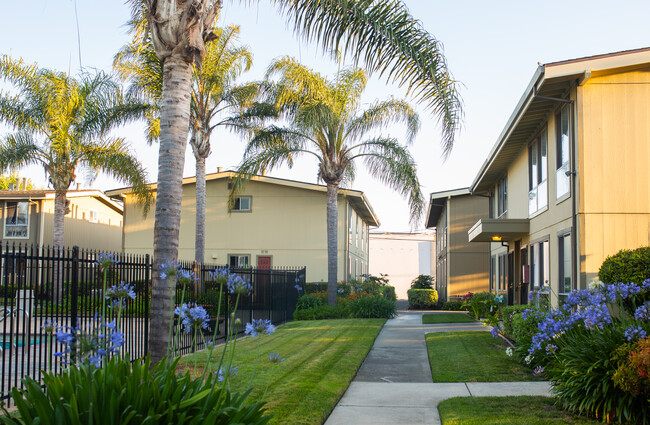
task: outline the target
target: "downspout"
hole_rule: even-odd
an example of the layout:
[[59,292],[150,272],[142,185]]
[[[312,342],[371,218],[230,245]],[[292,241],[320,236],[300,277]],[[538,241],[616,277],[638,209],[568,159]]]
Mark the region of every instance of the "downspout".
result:
[[[556,98],[537,95],[537,86],[533,86],[533,98],[543,100],[568,104],[570,105],[570,121],[572,137],[571,138],[571,170],[567,173],[570,175],[571,183],[572,209],[572,235],[571,239],[572,251],[571,259],[572,263],[571,273],[572,285],[572,289],[577,289],[577,273],[579,252],[578,236],[577,210],[576,203],[578,198],[576,188],[577,170],[575,145],[577,141],[577,137],[575,107],[575,101],[570,99]],[[577,97],[577,89],[576,94]]]

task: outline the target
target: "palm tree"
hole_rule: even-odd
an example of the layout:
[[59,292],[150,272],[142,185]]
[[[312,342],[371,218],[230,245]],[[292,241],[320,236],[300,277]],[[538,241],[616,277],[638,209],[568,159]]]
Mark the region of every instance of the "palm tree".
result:
[[67,190],[76,178],[77,168],[89,169],[93,173],[102,172],[132,185],[136,194],[143,203],[146,211],[151,198],[146,183],[146,173],[143,167],[131,152],[124,138],[112,136],[110,132],[121,125],[144,116],[149,106],[124,97],[118,85],[107,75],[100,72],[93,75],[84,74],[77,80],[65,74],[25,64],[22,60],[15,60],[8,56],[1,56],[0,61],[0,77],[13,85],[18,94],[0,93],[0,120],[13,127],[14,131],[5,136],[0,143],[0,172],[32,165],[42,165],[55,192],[55,203],[53,237],[53,245],[58,248],[63,245]]
[[406,123],[408,141],[412,141],[419,128],[419,119],[414,110],[404,101],[393,99],[374,103],[366,110],[360,110],[359,102],[367,82],[365,72],[360,69],[343,69],[332,82],[290,58],[282,58],[272,63],[267,73],[267,79],[279,73],[280,79],[272,95],[290,126],[286,127],[270,126],[257,132],[248,145],[231,193],[231,199],[253,175],[285,164],[291,167],[300,155],[312,155],[318,162],[318,178],[327,185],[327,204],[328,304],[336,306],[337,286],[337,246],[338,188],[345,182],[351,182],[355,174],[355,159],[363,160],[371,175],[408,198],[412,223],[416,223],[422,215],[424,203],[414,161],[407,149],[394,138],[376,135],[384,126],[396,122]]
[[[449,73],[440,43],[424,30],[419,22],[413,18],[400,0],[275,0],[276,4],[305,38],[317,41],[328,51],[346,51],[356,60],[362,60],[369,71],[377,71],[389,80],[408,87],[410,93],[424,103],[441,122],[445,152],[449,152],[459,126],[462,112],[456,84]],[[154,260],[156,266],[177,259],[181,207],[182,175],[189,122],[192,65],[205,55],[205,45],[215,38],[212,27],[223,0],[130,0],[134,16],[146,16],[154,49],[163,66],[159,161],[154,234]],[[152,320],[162,325],[152,329],[149,347],[153,362],[160,360],[166,351],[168,335],[164,332],[169,320],[166,314],[171,307],[168,285],[155,271],[152,286]]]

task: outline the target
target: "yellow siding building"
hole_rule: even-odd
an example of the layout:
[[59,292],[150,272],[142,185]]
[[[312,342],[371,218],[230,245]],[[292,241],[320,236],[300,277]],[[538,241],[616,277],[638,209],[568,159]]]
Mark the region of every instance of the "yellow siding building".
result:
[[[241,266],[248,265],[256,267],[260,265],[307,267],[307,281],[327,281],[326,196],[326,186],[255,175],[240,195],[233,211],[229,213],[227,207],[230,181],[234,172],[220,172],[206,175],[206,226],[205,259],[207,263]],[[379,226],[379,222],[363,193],[359,191],[340,189],[338,203],[338,281],[359,277],[368,271],[368,231],[370,227]],[[153,239],[154,217],[153,211],[145,217],[130,192],[130,187],[106,192],[109,196],[121,199],[124,203],[124,252],[153,254]],[[179,260],[194,260],[195,220],[195,177],[183,179],[183,186],[179,249]]]
[[[76,245],[81,248],[98,249],[105,251],[120,251],[122,246],[122,205],[106,196],[99,190],[91,189],[87,190],[72,190],[67,192],[68,210],[64,220],[64,246],[69,247]],[[0,195],[0,203],[2,210],[2,243],[29,245],[34,244],[50,246],[53,240],[54,190],[1,190]]]
[[585,287],[597,278],[598,269],[605,258],[623,249],[631,249],[650,244],[649,166],[650,162],[650,48],[633,50],[540,65],[470,189],[473,194],[490,195],[490,215],[476,222],[468,233],[470,242],[490,244],[491,280],[496,290],[508,294],[509,303],[526,303],[528,290],[549,283],[555,303],[573,289]]

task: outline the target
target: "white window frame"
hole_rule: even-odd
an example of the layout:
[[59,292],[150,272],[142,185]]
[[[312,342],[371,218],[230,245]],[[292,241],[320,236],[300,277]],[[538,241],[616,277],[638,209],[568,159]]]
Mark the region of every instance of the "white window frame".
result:
[[545,238],[543,239],[531,244],[529,248],[530,274],[530,279],[531,290],[537,290],[550,280],[550,247],[549,238]]
[[[30,212],[29,201],[5,201],[4,228],[4,238],[11,239],[29,239],[30,227]],[[20,205],[22,204],[26,206],[26,212],[24,212],[26,217],[26,222],[23,224],[15,224],[9,223],[9,204],[15,204],[16,212],[16,220],[18,220],[20,216]],[[8,231],[19,227],[25,227],[25,231],[24,236],[18,236],[14,234],[12,235],[8,234]]]
[[497,186],[497,194],[496,198],[497,202],[497,218],[501,217],[507,213],[508,209],[508,202],[507,191],[508,193],[507,185],[508,187],[507,180],[507,175],[498,181]]
[[[235,202],[232,211],[237,212],[248,212],[252,211],[252,196],[240,196],[235,198]],[[245,204],[244,203],[243,201],[247,201],[248,204],[246,209],[243,204]]]
[[569,197],[571,192],[570,183],[570,152],[571,144],[569,106],[564,106],[556,115],[556,202],[560,202]]
[[89,213],[89,222],[92,223],[98,223],[99,221],[98,215],[98,211],[96,210],[90,210]]
[[[536,215],[548,208],[548,143],[546,130],[543,130],[534,140],[530,145],[528,151],[528,173],[529,185],[528,208],[529,217]],[[545,158],[544,162],[541,158]],[[536,168],[532,168],[534,164]]]
[[[573,288],[572,275],[571,271],[572,271],[571,239],[572,235],[569,229],[568,231],[562,232],[558,234],[558,295],[561,301],[566,299]],[[567,282],[568,284],[568,292],[567,289]]]

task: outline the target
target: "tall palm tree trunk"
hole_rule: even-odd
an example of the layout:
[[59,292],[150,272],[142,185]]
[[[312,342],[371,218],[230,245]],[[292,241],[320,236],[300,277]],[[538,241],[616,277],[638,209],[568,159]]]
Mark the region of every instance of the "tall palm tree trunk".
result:
[[328,273],[328,282],[327,293],[328,305],[333,306],[337,305],[337,264],[338,260],[337,251],[338,197],[338,184],[327,183],[327,206],[326,210],[327,230]]
[[[64,223],[66,211],[67,191],[65,190],[55,188],[54,216],[53,219],[53,243],[55,255],[56,258],[61,258],[63,253],[64,235]],[[53,270],[53,300],[59,300],[63,298],[63,266],[60,262],[55,260]]]
[[170,315],[172,299],[170,299],[170,279],[160,280],[159,266],[164,263],[177,261],[180,220],[181,214],[182,178],[189,126],[191,82],[191,64],[184,60],[178,55],[172,55],[165,60],[163,67],[163,104],[161,108],[160,131],[161,135],[159,153],[158,182],[156,197],[154,243],[154,268],[152,290],[151,326],[149,340],[149,353],[154,364],[161,360],[168,348]]
[[206,190],[205,167],[206,158],[198,154],[195,154],[196,162],[196,216],[195,239],[195,262],[202,263],[204,262],[205,248],[205,220],[206,198]]

